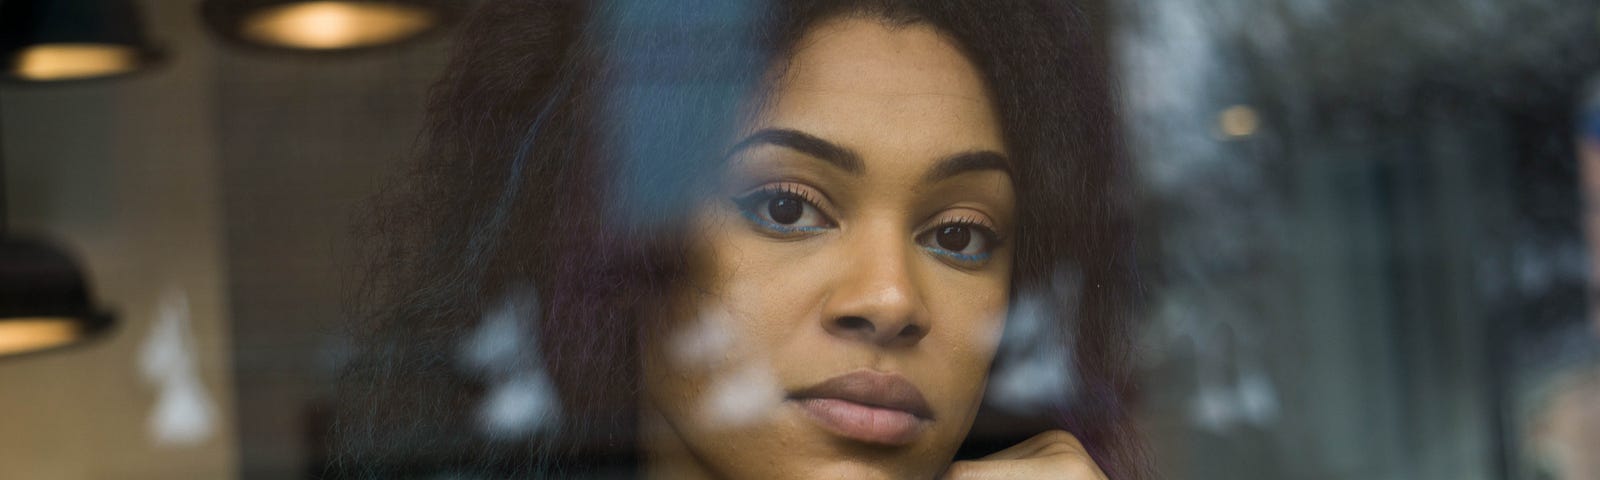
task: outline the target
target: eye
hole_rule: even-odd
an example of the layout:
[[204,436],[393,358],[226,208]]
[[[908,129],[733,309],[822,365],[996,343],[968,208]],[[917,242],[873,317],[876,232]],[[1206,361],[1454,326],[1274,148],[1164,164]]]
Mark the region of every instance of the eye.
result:
[[959,220],[938,225],[918,236],[918,243],[929,251],[960,262],[977,263],[987,260],[999,243],[998,236],[993,229],[972,220]]
[[753,192],[733,198],[734,202],[744,216],[759,228],[772,232],[782,234],[812,232],[833,227],[832,221],[818,209],[816,202],[803,191],[790,185],[773,185],[763,187]]

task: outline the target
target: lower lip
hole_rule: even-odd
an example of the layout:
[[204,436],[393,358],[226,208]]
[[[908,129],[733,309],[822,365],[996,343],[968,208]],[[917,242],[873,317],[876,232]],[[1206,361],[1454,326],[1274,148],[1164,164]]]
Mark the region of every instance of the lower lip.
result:
[[869,406],[844,400],[828,398],[807,398],[795,400],[796,404],[813,420],[825,429],[843,437],[867,443],[895,446],[907,445],[913,442],[922,430],[922,420],[906,411]]

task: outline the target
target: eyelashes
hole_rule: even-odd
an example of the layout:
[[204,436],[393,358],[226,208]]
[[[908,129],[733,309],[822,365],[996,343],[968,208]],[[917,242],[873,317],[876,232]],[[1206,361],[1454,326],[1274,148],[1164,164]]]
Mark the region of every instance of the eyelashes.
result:
[[745,217],[757,226],[773,233],[785,234],[810,233],[820,232],[836,225],[819,209],[817,201],[806,192],[792,185],[786,184],[763,186],[755,191],[733,198],[734,203]]
[[926,250],[962,262],[983,262],[991,257],[994,250],[1001,245],[1001,238],[995,230],[975,218],[967,217],[941,223],[917,236],[918,243]]
[[[735,196],[730,199],[739,212],[753,227],[765,234],[784,239],[796,239],[822,233],[837,228],[838,224],[822,207],[816,196],[805,188],[792,183],[775,183],[761,186],[754,190]],[[959,266],[969,268],[982,266],[1003,243],[1004,239],[994,226],[979,216],[965,215],[938,221],[915,235],[916,243],[926,251]]]

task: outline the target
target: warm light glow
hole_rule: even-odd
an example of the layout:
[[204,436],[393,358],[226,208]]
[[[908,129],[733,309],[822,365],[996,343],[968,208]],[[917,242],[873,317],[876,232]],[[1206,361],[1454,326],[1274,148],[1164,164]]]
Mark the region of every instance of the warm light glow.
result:
[[32,317],[0,320],[0,356],[40,350],[65,345],[79,338],[80,331],[74,319],[62,317]]
[[1259,117],[1254,109],[1247,106],[1240,105],[1227,108],[1219,114],[1219,127],[1224,136],[1232,138],[1246,137],[1255,133],[1259,126]]
[[322,50],[372,46],[401,40],[421,32],[431,26],[436,20],[428,10],[412,6],[362,2],[312,1],[285,5],[264,9],[246,19],[241,28],[241,35],[246,39],[265,44],[299,49]]
[[19,53],[12,67],[12,74],[23,79],[35,81],[54,81],[80,79],[112,75],[126,72],[137,68],[139,63],[138,51],[130,46],[107,44],[77,43],[36,44],[26,48]]

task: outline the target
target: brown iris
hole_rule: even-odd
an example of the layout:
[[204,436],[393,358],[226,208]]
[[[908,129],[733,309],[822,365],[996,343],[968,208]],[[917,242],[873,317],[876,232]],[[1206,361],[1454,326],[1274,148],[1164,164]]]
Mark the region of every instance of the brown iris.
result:
[[797,222],[801,217],[804,211],[804,205],[800,199],[786,196],[780,196],[770,200],[767,207],[770,218],[777,223],[787,225]]
[[939,228],[936,234],[935,240],[939,247],[954,252],[960,252],[970,245],[972,232],[967,226],[950,225]]

